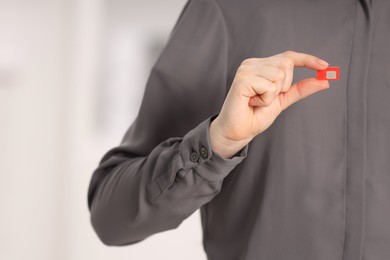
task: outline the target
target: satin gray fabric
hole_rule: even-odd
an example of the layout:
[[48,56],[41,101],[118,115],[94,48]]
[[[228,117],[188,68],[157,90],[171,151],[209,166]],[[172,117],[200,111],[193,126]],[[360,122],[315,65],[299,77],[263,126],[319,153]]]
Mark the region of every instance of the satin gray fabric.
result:
[[[209,260],[334,260],[389,260],[390,254],[390,0],[293,0],[190,0],[185,6],[163,51],[151,71],[138,117],[132,123],[120,144],[106,153],[92,176],[88,194],[88,203],[91,214],[91,222],[98,236],[106,245],[128,245],[139,242],[153,234],[178,227],[184,220],[200,207],[203,230],[204,248]],[[209,124],[218,114],[239,65],[245,58],[270,56],[287,50],[292,50],[315,55],[341,68],[340,81],[331,81],[331,87],[295,103],[282,113],[268,129],[259,135],[231,159],[224,159],[212,151],[209,142]],[[295,70],[294,81],[316,75],[313,71],[301,68]]]

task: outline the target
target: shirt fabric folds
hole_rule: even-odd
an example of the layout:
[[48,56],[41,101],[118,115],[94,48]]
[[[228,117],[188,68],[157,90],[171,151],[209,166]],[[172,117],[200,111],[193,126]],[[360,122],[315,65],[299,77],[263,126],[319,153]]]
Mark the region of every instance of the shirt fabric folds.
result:
[[[153,234],[178,227],[180,223],[199,208],[201,213],[204,249],[209,260],[330,260],[388,260],[390,255],[390,101],[390,0],[331,0],[327,1],[247,0],[189,0],[180,15],[162,52],[151,70],[138,116],[130,126],[120,144],[106,152],[92,176],[88,193],[88,204],[91,214],[91,222],[99,238],[107,245],[129,245],[143,240]],[[291,50],[315,55],[341,68],[340,81],[331,81],[331,87],[297,102],[281,113],[272,125],[231,158],[227,160],[211,150],[208,127],[220,110],[240,63],[246,58],[271,56],[287,50]],[[298,67],[294,72],[294,82],[316,74],[312,71]]]

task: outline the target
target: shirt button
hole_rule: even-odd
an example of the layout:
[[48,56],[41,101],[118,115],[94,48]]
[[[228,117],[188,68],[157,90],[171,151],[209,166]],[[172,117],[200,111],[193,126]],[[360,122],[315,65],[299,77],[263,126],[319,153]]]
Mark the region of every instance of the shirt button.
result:
[[203,145],[200,149],[200,153],[203,158],[206,159],[208,155],[208,151],[207,150]]
[[199,157],[198,153],[194,151],[194,153],[193,151],[190,155],[190,161],[194,163],[197,162],[198,162],[199,158]]

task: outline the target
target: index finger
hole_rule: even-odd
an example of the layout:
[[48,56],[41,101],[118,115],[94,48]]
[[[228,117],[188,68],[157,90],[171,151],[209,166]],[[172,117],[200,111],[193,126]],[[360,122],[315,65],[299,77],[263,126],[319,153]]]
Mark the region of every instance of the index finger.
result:
[[301,67],[306,67],[315,70],[321,70],[327,68],[329,64],[325,61],[315,56],[309,54],[301,53],[293,51],[287,51],[285,52],[280,54],[274,55],[276,56],[283,57],[291,60],[294,65],[294,66]]

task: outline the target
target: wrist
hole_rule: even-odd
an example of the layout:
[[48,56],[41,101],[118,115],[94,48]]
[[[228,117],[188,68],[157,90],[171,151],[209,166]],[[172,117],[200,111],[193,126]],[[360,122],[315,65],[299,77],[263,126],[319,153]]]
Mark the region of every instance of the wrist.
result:
[[239,141],[230,139],[225,137],[222,132],[220,127],[218,126],[218,122],[216,117],[211,123],[209,127],[209,131],[210,141],[212,151],[216,153],[222,157],[226,159],[230,159],[231,158],[250,142],[250,140],[241,140]]

